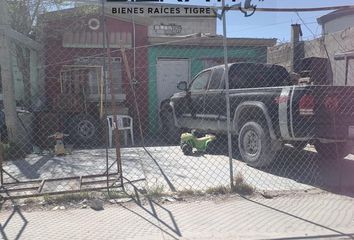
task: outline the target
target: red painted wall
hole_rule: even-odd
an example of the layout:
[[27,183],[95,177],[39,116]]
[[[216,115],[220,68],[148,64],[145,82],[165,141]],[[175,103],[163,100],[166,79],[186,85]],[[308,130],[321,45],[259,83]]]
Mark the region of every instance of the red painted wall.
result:
[[[80,57],[85,57],[94,56],[101,57],[106,54],[106,50],[102,48],[67,48],[63,47],[63,36],[66,31],[73,31],[73,28],[85,28],[85,25],[91,17],[101,18],[98,16],[86,16],[84,17],[68,18],[52,20],[45,23],[44,31],[45,43],[45,62],[46,66],[45,73],[45,88],[49,107],[53,107],[53,100],[60,92],[59,74],[63,65],[68,65],[73,64],[74,59]],[[148,90],[148,65],[147,61],[148,57],[147,47],[142,47],[148,45],[147,26],[136,24],[135,28],[136,34],[136,80],[139,82],[135,89],[139,107],[143,129],[147,128]],[[134,117],[135,122],[136,136],[139,136],[137,125],[137,114],[134,103],[134,99],[123,62],[122,63],[122,76],[123,90],[126,95],[126,100],[125,104],[129,109],[130,114]],[[106,32],[131,32],[133,37],[133,26],[131,22],[123,21],[119,19],[107,17],[106,22]],[[133,76],[133,49],[126,49],[126,52],[131,72]],[[121,57],[120,49],[111,48],[111,57]],[[97,32],[102,32],[102,21]],[[52,111],[56,111],[54,108]]]

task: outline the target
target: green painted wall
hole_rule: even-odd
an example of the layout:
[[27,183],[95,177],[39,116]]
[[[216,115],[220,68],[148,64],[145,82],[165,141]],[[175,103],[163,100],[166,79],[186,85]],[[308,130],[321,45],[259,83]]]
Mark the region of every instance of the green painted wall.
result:
[[[157,94],[157,78],[156,67],[158,58],[185,58],[189,59],[191,64],[190,69],[191,74],[190,79],[203,69],[203,59],[219,58],[217,59],[223,58],[223,47],[202,47],[190,46],[184,47],[178,46],[155,46],[149,48],[148,52],[149,74],[148,92],[149,96],[149,129],[150,134],[155,134],[158,130],[158,124],[159,120],[158,111],[159,110]],[[233,58],[242,59],[242,61],[261,62],[266,62],[267,56],[267,51],[266,47],[228,47],[228,57]]]

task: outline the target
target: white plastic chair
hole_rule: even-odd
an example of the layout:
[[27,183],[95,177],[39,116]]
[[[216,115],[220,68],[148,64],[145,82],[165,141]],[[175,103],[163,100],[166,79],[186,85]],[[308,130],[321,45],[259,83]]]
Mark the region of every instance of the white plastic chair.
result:
[[125,115],[117,115],[117,124],[114,123],[113,115],[108,115],[110,116],[107,116],[108,127],[109,141],[109,147],[112,147],[112,139],[113,131],[116,127],[118,124],[118,130],[120,130],[124,131],[124,142],[126,146],[127,144],[127,140],[128,136],[127,135],[128,131],[130,131],[131,141],[132,145],[134,145],[133,126],[133,121],[132,117]]

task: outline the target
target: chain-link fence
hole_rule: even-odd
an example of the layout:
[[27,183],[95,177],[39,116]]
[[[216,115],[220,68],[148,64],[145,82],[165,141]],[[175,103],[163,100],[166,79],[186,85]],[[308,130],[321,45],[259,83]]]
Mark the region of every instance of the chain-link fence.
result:
[[[22,44],[19,40],[9,41],[14,46],[10,53],[21,60],[15,63],[19,78],[10,90],[15,92],[14,96],[3,95],[4,113],[1,117],[3,149],[2,173],[1,180],[9,193],[31,195],[121,187],[124,182],[136,181],[137,186],[153,191],[173,192],[178,191],[211,192],[231,188],[236,191],[302,191],[317,187],[352,187],[354,182],[349,173],[353,158],[350,154],[354,132],[353,51],[353,29],[316,36],[305,42],[300,37],[300,25],[292,25],[292,42],[277,44],[276,39],[252,38],[227,38],[227,64],[225,67],[223,37],[215,34],[194,32],[177,37],[171,34],[182,31],[178,25],[153,25],[145,19],[111,14],[109,7],[80,5],[74,3],[39,15],[34,22],[36,29],[28,36],[36,47]],[[165,33],[165,37],[150,36],[161,31]],[[17,108],[9,106],[9,101],[16,102]],[[229,145],[227,136],[228,131],[232,137]],[[1,89],[9,90],[8,84]]]

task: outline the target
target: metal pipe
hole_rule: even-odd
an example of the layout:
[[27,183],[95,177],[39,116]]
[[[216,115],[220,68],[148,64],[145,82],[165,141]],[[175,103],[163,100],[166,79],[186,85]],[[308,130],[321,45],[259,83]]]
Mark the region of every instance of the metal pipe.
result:
[[222,0],[222,5],[223,11],[222,9],[223,30],[223,38],[224,58],[225,70],[224,75],[225,87],[226,97],[227,119],[227,132],[228,146],[228,150],[230,178],[230,186],[232,190],[234,188],[233,173],[233,168],[232,149],[231,128],[231,120],[230,122],[231,115],[230,110],[230,106],[229,79],[229,73],[228,58],[227,43],[226,22],[226,11],[224,11],[225,7],[225,0]]
[[[102,11],[101,16],[102,22],[103,42],[102,46],[103,48],[103,71],[104,91],[104,111],[106,113],[101,115],[107,115],[106,110],[107,97],[107,81],[106,62],[107,47],[106,44],[107,39],[106,32],[106,26],[105,7],[105,0],[102,0]],[[109,161],[108,141],[108,135],[106,138],[105,150],[106,158],[106,178],[107,184],[106,184],[108,195],[109,193],[109,167],[108,169]]]
[[0,185],[1,187],[4,183],[3,174],[3,169],[4,153],[4,147],[2,142],[0,142]]
[[[61,181],[66,180],[70,180],[84,178],[82,179],[88,178],[92,178],[107,177],[108,174],[108,177],[116,175],[120,174],[117,172],[107,174],[106,172],[103,174],[95,174],[79,176],[62,177],[58,178],[51,178],[45,179],[46,182]],[[44,180],[39,179],[37,180],[30,180],[14,182],[4,183],[4,185],[8,185],[25,184],[30,184],[39,183],[43,181]]]
[[[72,193],[84,192],[88,192],[98,190],[108,189],[107,188],[106,186],[102,187],[98,187],[90,188],[85,189],[85,188],[82,189],[62,191],[52,192],[37,193],[33,194],[28,194],[11,196],[3,197],[4,200],[11,199],[29,198],[32,197],[39,197],[45,195],[56,195]],[[122,186],[118,185],[120,186],[114,186],[110,188],[121,188]]]
[[43,180],[42,181],[39,187],[38,188],[38,193],[41,193],[42,190],[46,181],[45,179]]
[[2,168],[2,173],[4,173],[9,177],[17,182],[17,183],[20,182],[17,178],[13,176],[5,170]]
[[133,45],[132,43],[133,47],[133,79],[135,83],[136,79],[136,27],[135,23],[134,14],[130,15],[132,16],[133,35]]
[[[123,174],[122,169],[120,142],[120,138],[118,126],[118,118],[117,116],[119,111],[118,110],[117,103],[116,103],[113,80],[112,69],[111,51],[108,41],[107,43],[107,47],[108,67],[109,81],[111,100],[112,111],[113,117],[113,121],[116,125],[114,130],[113,131],[114,138],[115,144],[116,156],[117,170],[119,175],[117,177],[121,179],[121,183],[123,181],[122,178]],[[108,31],[106,36],[109,42],[110,37]],[[107,184],[109,180],[107,177]],[[107,161],[107,166],[108,168],[108,163]],[[109,169],[107,168],[107,172]],[[123,188],[123,183],[122,186]]]
[[[10,195],[3,197],[4,200],[11,199],[27,198],[32,197],[37,197],[45,195],[56,195],[72,193],[83,192],[93,191],[107,189],[106,185],[103,187],[95,187],[78,189],[68,190],[63,191],[45,192],[29,194],[19,195],[10,196]],[[34,190],[38,189],[37,185],[36,187],[30,187],[18,189],[6,189],[6,192],[14,192],[19,191],[23,192],[27,190]],[[123,184],[132,183],[147,180],[144,178],[133,180],[128,180],[125,178],[123,178],[127,180],[127,182],[123,182]],[[112,188],[122,188],[122,186],[121,185],[113,186],[113,185],[109,187]]]

